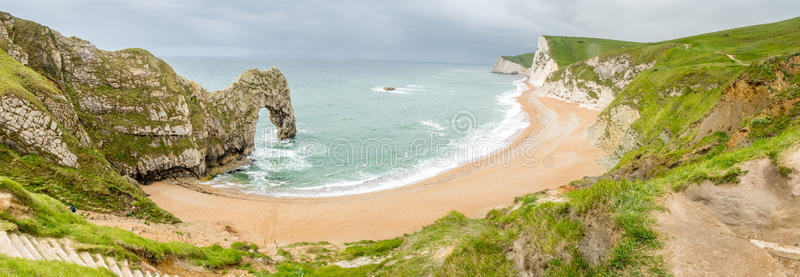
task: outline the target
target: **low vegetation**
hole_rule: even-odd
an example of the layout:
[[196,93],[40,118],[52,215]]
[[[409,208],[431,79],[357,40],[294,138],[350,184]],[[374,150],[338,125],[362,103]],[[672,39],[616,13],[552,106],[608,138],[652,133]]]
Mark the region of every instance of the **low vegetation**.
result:
[[13,224],[8,229],[13,229],[36,236],[61,238],[67,237],[81,244],[80,249],[109,256],[136,261],[144,259],[148,262],[157,263],[172,257],[194,261],[197,265],[212,269],[218,269],[238,265],[243,262],[243,257],[267,258],[261,254],[249,251],[252,246],[235,245],[231,248],[224,248],[217,245],[201,247],[179,242],[162,243],[140,237],[128,231],[113,227],[100,226],[89,223],[79,215],[69,211],[69,207],[45,194],[31,193],[16,182],[6,177],[0,177],[0,192],[10,193],[19,207],[24,207],[21,212],[0,211],[0,220]]
[[0,276],[63,276],[110,277],[117,276],[107,269],[100,269],[81,266],[76,264],[58,261],[35,261],[26,259],[9,257],[0,255]]
[[510,56],[501,56],[502,58],[507,60],[521,65],[526,68],[530,68],[532,64],[533,60],[534,52],[529,52],[531,53],[520,54],[522,55]]

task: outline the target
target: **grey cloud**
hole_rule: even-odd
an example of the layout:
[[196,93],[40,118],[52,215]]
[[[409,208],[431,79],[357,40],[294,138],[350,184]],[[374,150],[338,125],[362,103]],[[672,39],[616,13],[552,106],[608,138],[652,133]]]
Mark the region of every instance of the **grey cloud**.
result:
[[39,22],[71,35],[88,39],[103,49],[145,48],[160,56],[218,56],[261,55],[312,58],[345,58],[392,59],[449,62],[490,63],[499,55],[511,55],[535,50],[536,37],[542,34],[599,37],[638,41],[658,41],[740,26],[777,21],[797,16],[796,11],[800,11],[800,1],[746,1],[742,0],[712,1],[677,0],[671,1],[634,1],[622,0],[600,1],[576,0],[561,1],[523,0],[473,1],[439,0],[379,1],[359,0],[329,1],[257,1],[101,0],[47,1],[39,0],[11,1],[3,0],[2,9],[17,16]]

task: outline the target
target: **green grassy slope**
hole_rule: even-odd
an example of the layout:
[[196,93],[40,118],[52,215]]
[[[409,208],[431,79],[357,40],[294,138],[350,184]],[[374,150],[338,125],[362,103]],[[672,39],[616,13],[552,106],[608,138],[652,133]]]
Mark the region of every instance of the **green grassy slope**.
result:
[[[145,196],[144,192],[127,181],[113,170],[104,156],[95,149],[79,146],[78,139],[68,132],[64,132],[62,139],[77,157],[80,165],[79,169],[59,165],[39,154],[21,154],[4,144],[0,144],[0,175],[12,177],[32,191],[45,193],[65,203],[73,203],[80,209],[134,216],[158,222],[177,222],[176,218],[169,213],[160,209]],[[30,102],[41,111],[48,112],[39,98],[44,95],[54,102],[67,102],[64,94],[39,74],[10,57],[5,51],[0,50],[0,95],[10,94]]]
[[92,268],[70,263],[58,261],[36,261],[18,258],[7,257],[0,254],[0,276],[81,276],[92,277],[96,276],[111,277],[117,276],[110,271],[104,268]]
[[[233,248],[223,248],[217,245],[206,247],[201,247],[179,242],[162,243],[140,237],[128,231],[113,227],[100,226],[89,223],[80,215],[70,212],[67,206],[44,194],[31,193],[14,180],[0,176],[0,191],[13,195],[15,202],[31,209],[28,213],[21,215],[5,211],[0,211],[0,222],[5,226],[10,225],[10,229],[38,236],[49,237],[67,237],[82,244],[82,250],[134,261],[145,259],[153,263],[158,263],[172,257],[190,260],[201,266],[213,269],[222,268],[229,266],[239,265],[244,257],[262,257],[263,255]],[[55,267],[60,264],[50,264]]]
[[[699,35],[635,48],[628,52],[634,56],[653,51],[656,63],[653,68],[642,73],[630,84],[621,91],[604,113],[617,105],[629,105],[637,108],[642,116],[632,126],[639,134],[642,147],[636,151],[629,152],[617,167],[626,167],[637,161],[636,157],[651,156],[663,157],[672,151],[675,158],[678,152],[685,152],[698,146],[690,143],[702,138],[695,138],[697,124],[718,102],[725,89],[735,80],[743,78],[750,80],[755,84],[768,82],[775,78],[777,62],[773,57],[780,56],[787,60],[789,54],[800,53],[800,17],[776,23],[752,26]],[[663,133],[672,134],[668,141],[658,137]],[[670,90],[680,92],[678,96],[666,96]],[[791,94],[794,89],[790,87],[785,93]],[[735,55],[731,59],[726,54]]]
[[[674,164],[652,168],[648,178],[633,180],[608,176],[597,181],[579,180],[573,183],[581,188],[564,194],[565,202],[536,202],[545,195],[533,194],[517,199],[517,209],[506,208],[492,211],[487,218],[452,224],[459,215],[454,214],[418,232],[402,237],[403,243],[396,249],[375,256],[388,258],[378,263],[347,269],[332,265],[336,261],[350,259],[339,255],[328,256],[326,260],[289,261],[279,267],[276,276],[298,276],[297,272],[313,276],[396,276],[400,273],[427,274],[438,276],[515,276],[517,269],[507,257],[519,254],[527,257],[524,268],[545,276],[669,276],[659,252],[664,237],[653,229],[651,212],[659,209],[658,198],[671,190],[679,190],[698,181],[735,182],[742,173],[732,167],[750,159],[774,157],[800,140],[800,86],[800,74],[792,73],[792,53],[800,53],[800,18],[775,23],[748,27],[655,43],[641,44],[607,41],[603,51],[590,52],[583,44],[579,56],[569,51],[574,48],[551,44],[562,63],[568,64],[598,53],[602,57],[627,55],[637,64],[655,62],[655,66],[639,75],[634,81],[622,90],[610,106],[629,105],[639,110],[642,116],[632,126],[640,135],[643,146],[625,156],[619,168],[635,165],[640,166],[642,157],[651,157]],[[727,147],[728,133],[716,132],[691,145],[698,124],[718,102],[725,89],[734,81],[743,79],[755,84],[769,84],[777,80],[788,83],[784,89],[771,91],[769,107],[742,121],[742,127],[748,127],[750,143]],[[611,229],[620,236],[604,259],[593,265],[580,252],[581,241],[587,234],[587,225],[598,222],[609,222]],[[419,237],[429,237],[447,221],[449,230],[459,230],[465,234],[433,241],[446,241],[427,251],[434,252],[443,245],[449,245],[454,250],[439,266],[434,256],[410,255],[402,251]],[[712,145],[709,151],[675,162],[698,147]],[[576,45],[579,38],[566,38],[559,41],[565,44]],[[669,139],[658,138],[663,133],[671,134]],[[676,91],[678,95],[668,96],[668,91]],[[372,242],[365,245],[375,245],[387,242]],[[737,61],[723,54],[733,54]],[[407,262],[395,263],[399,257]]]
[[642,43],[614,40],[579,37],[547,36],[543,36],[547,39],[549,45],[551,57],[555,60],[559,68],[561,68],[574,63],[621,49],[636,46],[642,45]]
[[510,61],[521,65],[526,68],[530,68],[532,64],[533,58],[534,53],[532,52],[530,53],[526,53],[514,56],[500,56],[503,58]]
[[[577,181],[573,183],[584,188],[565,193],[565,202],[537,202],[544,195],[532,194],[517,199],[517,208],[496,209],[483,219],[469,219],[459,213],[452,213],[419,231],[391,240],[349,243],[343,251],[330,253],[315,247],[308,248],[321,254],[314,257],[289,255],[278,251],[286,259],[276,265],[275,276],[516,276],[518,268],[506,257],[517,255],[528,257],[525,268],[547,276],[667,276],[663,261],[657,252],[664,238],[653,229],[650,213],[659,208],[656,200],[669,190],[679,190],[700,180],[735,181],[741,173],[731,167],[754,158],[772,157],[800,141],[800,77],[795,71],[794,54],[800,52],[800,17],[780,22],[734,29],[673,40],[646,44],[585,38],[547,37],[553,54],[560,66],[579,67],[579,61],[598,55],[603,58],[619,55],[629,56],[635,64],[655,62],[654,66],[642,73],[620,92],[610,106],[629,105],[639,110],[641,117],[631,126],[639,135],[640,148],[626,154],[617,167],[617,172],[641,167],[648,158],[658,161],[642,179],[628,180],[623,175],[607,176],[598,181]],[[0,178],[0,191],[11,193],[34,213],[32,217],[18,218],[5,211],[0,212],[0,223],[11,224],[21,231],[39,236],[68,237],[88,245],[89,250],[136,260],[145,257],[155,262],[171,257],[181,257],[212,269],[241,264],[244,257],[256,255],[243,250],[193,246],[181,243],[160,243],[145,239],[123,230],[93,225],[65,210],[65,201],[99,205],[104,201],[120,204],[114,193],[138,194],[103,166],[107,165],[102,156],[91,152],[80,152],[81,162],[92,161],[80,170],[59,167],[36,155],[22,155],[0,145],[0,175],[9,175],[15,179]],[[770,89],[768,107],[743,120],[740,127],[745,128],[750,143],[727,146],[731,134],[719,131],[697,139],[697,124],[717,105],[726,88],[735,80],[744,80],[755,86],[767,86],[777,81],[786,83],[781,89]],[[579,250],[581,241],[587,234],[587,224],[598,221],[608,223],[619,236],[606,258],[594,265]],[[0,51],[0,93],[15,93],[25,96],[33,85],[47,87],[47,83],[9,60]],[[29,262],[0,258],[0,274],[7,268],[13,273],[34,270],[78,270],[59,264]],[[337,267],[333,262],[366,259],[374,262],[350,268]],[[137,212],[152,208],[145,198],[135,198]],[[691,154],[700,148],[708,150],[698,155]],[[97,210],[118,208],[109,204]],[[256,275],[271,275],[267,271]],[[608,109],[600,115],[609,115]]]

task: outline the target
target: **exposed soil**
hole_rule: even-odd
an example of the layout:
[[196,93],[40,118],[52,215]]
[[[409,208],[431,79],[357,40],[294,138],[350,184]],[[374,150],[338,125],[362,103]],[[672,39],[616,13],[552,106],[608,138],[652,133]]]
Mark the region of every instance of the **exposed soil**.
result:
[[739,183],[715,185],[707,181],[702,184],[689,186],[685,191],[667,196],[664,205],[667,211],[656,213],[656,229],[666,236],[663,252],[667,266],[675,276],[800,276],[800,216],[800,173],[800,146],[786,151],[778,160],[781,165],[793,168],[795,172],[786,177],[779,174],[773,162],[766,158],[751,160],[738,166],[747,173],[741,177]]

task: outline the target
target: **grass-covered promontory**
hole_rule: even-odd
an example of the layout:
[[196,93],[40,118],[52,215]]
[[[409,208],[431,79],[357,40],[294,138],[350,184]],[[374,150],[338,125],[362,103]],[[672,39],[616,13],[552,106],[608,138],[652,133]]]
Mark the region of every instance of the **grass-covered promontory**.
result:
[[534,54],[535,53],[531,52],[530,53],[526,53],[514,56],[500,56],[504,59],[521,65],[526,68],[530,68],[532,64]]
[[544,36],[547,40],[550,51],[550,55],[555,61],[559,68],[594,57],[618,50],[642,45],[643,43],[614,40],[594,38],[578,37],[548,36]]

